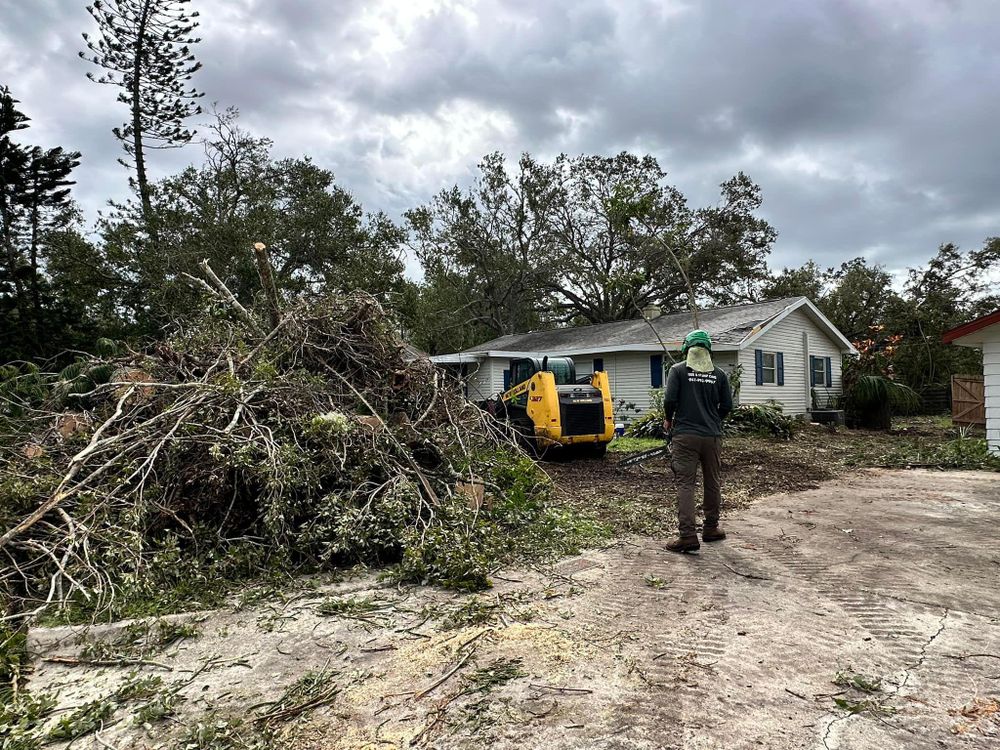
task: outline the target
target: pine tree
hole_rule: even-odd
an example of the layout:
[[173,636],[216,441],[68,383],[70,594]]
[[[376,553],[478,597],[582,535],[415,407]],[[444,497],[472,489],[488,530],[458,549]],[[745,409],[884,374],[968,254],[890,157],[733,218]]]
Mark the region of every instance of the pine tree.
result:
[[98,24],[99,37],[83,34],[88,50],[79,52],[81,57],[104,69],[101,76],[87,75],[95,82],[117,86],[121,89],[117,100],[129,106],[130,118],[123,126],[113,131],[132,161],[120,160],[124,166],[135,169],[135,179],[148,229],[153,230],[152,207],[146,161],[146,151],[184,146],[195,134],[184,126],[185,119],[202,112],[196,101],[202,96],[189,82],[200,66],[190,48],[201,40],[193,36],[198,12],[186,13],[184,8],[190,0],[96,0],[87,9]]
[[4,272],[0,277],[0,292],[9,285],[14,288],[13,309],[20,309],[24,294],[21,272],[22,259],[17,242],[18,226],[21,207],[17,199],[23,189],[28,155],[27,150],[11,139],[11,134],[28,127],[29,118],[17,109],[18,101],[14,99],[7,86],[0,86],[0,246],[3,250]]
[[38,329],[43,314],[41,296],[42,273],[39,264],[39,245],[43,233],[50,230],[64,229],[72,212],[70,186],[76,183],[69,178],[72,171],[78,165],[81,154],[77,152],[67,152],[61,147],[46,150],[36,146],[30,149],[25,174],[24,185],[19,200],[27,215],[28,231],[28,258],[31,270],[31,288],[35,327]]
[[52,323],[63,318],[64,300],[54,293],[50,266],[52,239],[59,235],[60,248],[67,243],[64,234],[73,232],[72,225],[77,215],[70,196],[71,173],[79,163],[80,153],[59,147],[48,149],[33,145],[16,143],[12,134],[27,129],[30,119],[17,109],[18,103],[6,87],[0,87],[0,250],[0,362],[5,357],[30,357],[50,352],[54,347],[66,343],[66,332]]

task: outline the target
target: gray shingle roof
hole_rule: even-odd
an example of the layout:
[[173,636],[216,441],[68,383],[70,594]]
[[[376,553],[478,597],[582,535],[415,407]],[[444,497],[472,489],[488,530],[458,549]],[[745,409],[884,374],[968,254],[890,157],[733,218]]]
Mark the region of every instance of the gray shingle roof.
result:
[[[468,349],[464,353],[483,353],[489,351],[532,352],[568,352],[591,349],[613,351],[620,347],[639,345],[659,345],[648,321],[639,319],[578,327],[564,328],[503,336]],[[700,327],[709,333],[714,343],[734,345],[742,341],[754,328],[776,316],[803,298],[793,297],[764,303],[724,307],[699,311]],[[684,336],[695,327],[690,311],[663,315],[650,321],[664,343],[679,348]]]

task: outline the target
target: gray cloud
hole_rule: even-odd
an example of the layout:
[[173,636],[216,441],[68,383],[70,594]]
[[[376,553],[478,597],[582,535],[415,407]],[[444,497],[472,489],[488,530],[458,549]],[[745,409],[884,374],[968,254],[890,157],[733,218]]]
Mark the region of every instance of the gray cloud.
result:
[[[272,138],[280,155],[308,154],[334,171],[367,207],[397,214],[449,184],[467,182],[484,152],[611,153],[624,148],[657,154],[673,180],[696,204],[714,200],[718,183],[742,168],[763,185],[766,215],[781,233],[772,260],[775,265],[796,265],[811,257],[828,266],[862,253],[895,269],[924,261],[942,241],[972,246],[1000,232],[1000,141],[1000,58],[990,33],[1000,21],[1000,7],[992,3],[926,0],[825,0],[760,4],[715,0],[579,0],[568,2],[413,0],[409,3],[306,0],[194,0],[202,15],[199,85],[208,100],[240,107],[246,125]],[[125,115],[112,92],[85,80],[86,64],[76,58],[81,32],[92,26],[82,4],[72,0],[0,0],[0,80],[9,84],[34,120],[33,139],[83,150],[78,195],[90,219],[105,200],[126,195],[126,172],[113,163],[119,151],[109,132]],[[155,155],[156,172],[164,175],[201,156],[194,147]]]

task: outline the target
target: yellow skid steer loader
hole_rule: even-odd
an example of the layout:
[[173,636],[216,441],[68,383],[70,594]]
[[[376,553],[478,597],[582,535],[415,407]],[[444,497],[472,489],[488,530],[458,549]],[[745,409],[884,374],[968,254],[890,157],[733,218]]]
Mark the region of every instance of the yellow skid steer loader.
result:
[[525,446],[539,454],[553,447],[572,447],[590,455],[603,456],[614,434],[613,408],[608,377],[605,372],[599,371],[577,381],[574,361],[565,357],[544,357],[513,359],[510,368],[510,388],[500,396],[499,414],[510,423]]

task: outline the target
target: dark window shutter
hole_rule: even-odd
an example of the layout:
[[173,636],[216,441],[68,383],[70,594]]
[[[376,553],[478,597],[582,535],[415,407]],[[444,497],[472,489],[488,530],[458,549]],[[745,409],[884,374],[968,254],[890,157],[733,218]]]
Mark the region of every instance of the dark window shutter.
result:
[[782,386],[784,385],[784,373],[783,352],[777,352],[775,356],[776,364],[776,379],[777,385]]
[[832,386],[832,357],[825,357],[825,374],[826,380],[825,384],[828,388]]
[[815,363],[816,357],[810,355],[809,359],[809,363],[810,383],[811,387],[817,386],[816,377]]
[[763,385],[763,351],[759,349],[755,349],[755,379],[756,385]]
[[503,388],[504,392],[510,389],[511,375],[511,370],[508,368],[503,370]]
[[594,358],[593,363],[593,372],[604,371],[604,363],[603,358]]
[[650,355],[650,383],[652,388],[660,388],[663,384],[663,355]]

